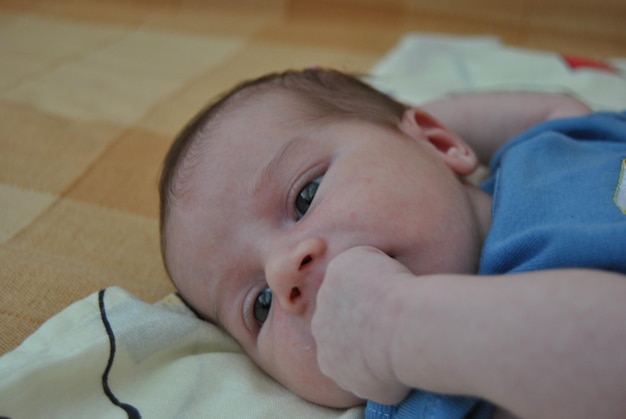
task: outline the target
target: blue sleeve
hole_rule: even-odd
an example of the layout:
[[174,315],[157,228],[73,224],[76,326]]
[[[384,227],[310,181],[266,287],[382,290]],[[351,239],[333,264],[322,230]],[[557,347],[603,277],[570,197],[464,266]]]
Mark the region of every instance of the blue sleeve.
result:
[[626,111],[620,113],[606,112],[602,112],[592,113],[581,117],[558,119],[547,121],[539,124],[529,129],[520,135],[514,138],[502,147],[494,156],[490,164],[491,173],[494,173],[500,164],[503,155],[510,149],[514,147],[519,143],[535,137],[540,134],[550,131],[557,132],[580,141],[589,141],[626,142],[626,133],[624,133],[624,127],[626,123]]
[[493,416],[494,407],[489,403],[476,398],[460,396],[454,396],[444,395],[418,390],[414,390],[400,403],[393,405],[383,405],[372,401],[368,401],[365,411],[365,419],[372,419],[489,419]]
[[626,139],[624,128],[626,124],[626,111],[621,112],[596,112],[580,117],[557,119],[551,120],[535,125],[509,141],[495,153],[489,165],[491,175],[481,186],[484,191],[492,195],[494,194],[496,175],[504,157],[509,151],[518,145],[538,136],[550,132],[556,132],[579,141],[596,141],[600,140],[608,142],[625,143]]

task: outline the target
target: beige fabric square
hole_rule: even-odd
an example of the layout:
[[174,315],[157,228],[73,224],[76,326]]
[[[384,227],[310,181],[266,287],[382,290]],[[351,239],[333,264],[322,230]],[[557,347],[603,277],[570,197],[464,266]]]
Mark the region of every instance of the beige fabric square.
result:
[[[104,120],[127,125],[135,121],[157,103],[173,93],[190,78],[224,62],[241,49],[243,42],[235,38],[202,38],[144,30],[138,30],[121,39],[82,57],[54,68],[39,77],[23,83],[5,92],[2,97],[18,102],[31,104],[43,110],[63,116],[84,120]],[[76,36],[82,35],[77,31]]]
[[0,149],[4,150],[0,155],[0,182],[49,193],[58,194],[65,190],[69,185],[89,167],[98,156],[121,132],[121,128],[110,123],[90,122],[77,122],[39,111],[28,106],[0,102]]
[[96,270],[92,267],[74,260],[55,256],[26,248],[14,248],[3,244],[0,248],[0,282],[2,286],[0,297],[0,348],[4,349],[15,346],[34,331],[47,319],[73,302],[86,296],[110,283],[111,279],[107,272]]
[[74,57],[121,38],[131,30],[127,28],[83,23],[61,19],[52,19],[31,15],[0,12],[0,16],[4,16],[6,20],[0,27],[0,37],[3,41],[0,45],[0,53],[4,54],[8,51],[15,51],[52,59]]
[[34,331],[46,320],[72,303],[108,286],[121,285],[146,301],[153,302],[172,290],[168,285],[148,284],[140,280],[115,274],[108,269],[100,269],[87,262],[48,253],[21,246],[0,245],[0,282],[2,286],[0,299],[0,355],[8,348],[14,347]]
[[158,180],[162,161],[172,140],[170,136],[163,136],[150,131],[138,129],[130,129],[123,134],[101,157],[99,161],[80,180],[68,194],[70,198],[104,206],[104,207],[118,209],[150,217],[157,218],[159,206],[158,199]]
[[56,198],[54,195],[27,190],[3,184],[0,184],[0,208],[2,208],[2,217],[0,217],[0,243],[5,242],[28,225],[40,214],[53,203]]
[[89,123],[75,122],[39,111],[28,106],[8,104],[0,102],[0,149],[4,150],[0,155],[0,182],[54,194],[60,193],[85,171],[102,152],[122,131],[119,127],[106,123]]
[[[37,222],[28,227],[17,237],[8,243],[11,245],[29,248],[39,252],[79,261],[92,266],[122,281],[134,281],[145,284],[156,290],[173,289],[161,264],[158,233],[158,223],[156,219],[128,213],[68,199],[62,199],[38,218]],[[126,288],[126,283],[117,284]]]
[[247,38],[254,37],[256,33],[281,20],[274,11],[268,9],[268,1],[254,2],[260,9],[254,12],[246,8],[246,13],[235,12],[226,8],[212,13],[199,13],[195,8],[175,10],[155,11],[146,18],[144,24],[149,27],[160,30],[167,30],[193,34],[201,36],[242,36]]
[[75,59],[91,49],[111,42],[123,36],[129,29],[92,25],[87,25],[65,21],[60,21],[25,15],[16,15],[0,12],[0,40],[0,57],[0,91],[20,84],[49,70],[67,60]]

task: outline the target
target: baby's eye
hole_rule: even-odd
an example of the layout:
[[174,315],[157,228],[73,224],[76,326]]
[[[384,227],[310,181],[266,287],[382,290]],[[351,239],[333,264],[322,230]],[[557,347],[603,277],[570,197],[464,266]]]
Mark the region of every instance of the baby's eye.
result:
[[269,314],[270,309],[272,300],[272,292],[270,288],[265,288],[256,298],[254,302],[253,313],[254,317],[260,325],[263,325]]
[[298,219],[302,218],[308,210],[314,198],[318,188],[324,176],[321,176],[306,184],[298,194],[296,198],[295,205],[296,214]]

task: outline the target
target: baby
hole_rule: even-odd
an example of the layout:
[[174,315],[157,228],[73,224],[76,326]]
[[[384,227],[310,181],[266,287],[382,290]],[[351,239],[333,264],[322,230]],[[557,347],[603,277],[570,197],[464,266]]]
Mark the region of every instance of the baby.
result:
[[[626,160],[626,117],[618,114],[594,114],[580,118],[554,119],[587,114],[588,108],[568,96],[524,93],[481,94],[443,99],[417,109],[404,105],[351,76],[333,70],[311,69],[269,75],[241,84],[201,112],[178,136],[165,159],[160,187],[162,252],[168,273],[182,296],[203,318],[227,330],[261,369],[303,398],[329,407],[350,407],[369,400],[366,414],[371,417],[409,417],[427,409],[435,418],[506,416],[508,411],[524,417],[616,417],[626,412],[626,308],[626,203],[618,199],[621,189],[620,169]],[[489,160],[493,176],[480,189],[464,179]],[[552,120],[515,139],[491,159],[507,140],[541,121]]]

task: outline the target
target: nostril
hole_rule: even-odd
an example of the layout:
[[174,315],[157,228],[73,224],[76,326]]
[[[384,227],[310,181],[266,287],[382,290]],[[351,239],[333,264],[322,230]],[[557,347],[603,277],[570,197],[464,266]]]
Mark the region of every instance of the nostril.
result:
[[298,288],[297,287],[293,287],[291,290],[289,298],[291,302],[295,302],[293,301],[300,297],[301,294]]
[[307,264],[312,261],[312,257],[309,255],[307,255],[302,261],[300,267],[302,267],[306,265]]

